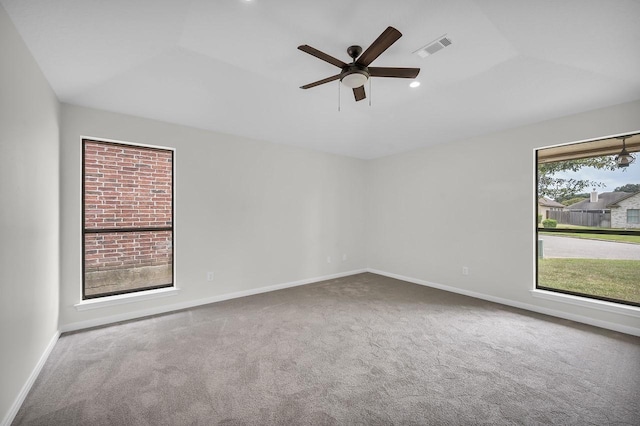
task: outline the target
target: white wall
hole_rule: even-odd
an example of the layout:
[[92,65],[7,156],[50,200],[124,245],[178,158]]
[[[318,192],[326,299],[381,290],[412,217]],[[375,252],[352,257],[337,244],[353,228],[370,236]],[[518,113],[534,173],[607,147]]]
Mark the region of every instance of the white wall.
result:
[[[640,334],[640,318],[531,297],[530,290],[534,288],[534,253],[535,187],[534,148],[640,130],[640,102],[633,102],[450,144],[444,144],[370,161],[368,165],[367,230],[368,264],[370,268],[489,297],[503,299],[515,305],[530,305],[541,311],[552,310],[634,329]],[[468,266],[470,275],[462,276],[462,266]]]
[[2,6],[0,6],[0,106],[0,423],[11,419],[11,411],[24,386],[38,365],[40,359],[56,336],[58,320],[59,263],[59,161],[59,105],[55,96]]
[[[104,318],[188,303],[230,293],[346,272],[365,268],[364,229],[365,161],[169,124],[150,120],[63,104],[61,142],[61,234],[62,242],[60,323],[63,330]],[[80,301],[81,277],[81,135],[176,148],[175,159],[175,230],[177,285],[181,290],[177,296],[79,312],[72,306]],[[215,282],[206,282],[206,271],[215,271]],[[327,256],[331,256],[333,262],[327,263]]]

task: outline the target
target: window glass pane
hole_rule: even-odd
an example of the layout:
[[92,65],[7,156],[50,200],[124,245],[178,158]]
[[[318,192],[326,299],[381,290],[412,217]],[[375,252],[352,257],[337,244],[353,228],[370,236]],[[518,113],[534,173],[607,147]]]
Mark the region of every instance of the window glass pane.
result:
[[85,144],[85,228],[90,229],[121,227],[160,227],[172,224],[172,151],[118,145],[94,142]]
[[85,296],[93,296],[100,294],[108,294],[128,292],[137,289],[163,286],[172,284],[173,259],[172,246],[172,231],[147,231],[145,232],[127,232],[89,233],[85,234]]
[[97,141],[84,140],[83,145],[83,252],[84,261],[83,298],[90,298],[170,286],[173,281],[173,151],[169,150]]
[[[601,141],[594,141],[537,150],[537,181],[537,288],[610,301],[640,306],[640,217],[640,164],[632,163],[620,168],[615,155],[594,156],[600,151],[611,153],[622,150],[622,140],[618,138]],[[637,156],[640,149],[640,135],[627,136],[627,150]]]

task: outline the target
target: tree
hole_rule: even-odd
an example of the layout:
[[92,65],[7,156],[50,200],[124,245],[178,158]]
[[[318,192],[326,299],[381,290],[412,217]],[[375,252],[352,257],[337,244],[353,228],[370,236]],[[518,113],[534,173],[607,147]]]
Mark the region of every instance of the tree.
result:
[[554,199],[562,198],[566,199],[571,198],[580,193],[586,188],[603,187],[604,183],[583,179],[553,177],[556,173],[565,172],[576,172],[585,167],[592,167],[598,169],[609,170],[613,171],[617,169],[617,164],[614,156],[602,156],[589,158],[543,163],[538,163],[538,196]]
[[633,193],[640,192],[640,184],[626,184],[622,186],[617,188],[616,187],[614,191],[618,192],[618,191],[622,192],[626,192]]

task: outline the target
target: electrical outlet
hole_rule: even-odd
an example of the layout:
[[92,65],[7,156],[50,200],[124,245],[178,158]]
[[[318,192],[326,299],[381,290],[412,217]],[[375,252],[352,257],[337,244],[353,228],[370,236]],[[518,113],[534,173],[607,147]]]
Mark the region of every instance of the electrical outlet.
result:
[[467,266],[463,266],[462,269],[462,274],[466,276],[467,275],[469,275],[469,268]]
[[212,271],[208,272],[207,271],[206,277],[207,281],[213,281],[214,279],[214,272],[210,272]]

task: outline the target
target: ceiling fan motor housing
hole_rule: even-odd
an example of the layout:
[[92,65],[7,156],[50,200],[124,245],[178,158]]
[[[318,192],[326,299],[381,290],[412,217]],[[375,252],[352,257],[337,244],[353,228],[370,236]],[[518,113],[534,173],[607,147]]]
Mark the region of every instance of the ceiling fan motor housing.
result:
[[343,67],[340,80],[344,85],[352,89],[363,86],[367,81],[370,75],[366,66],[357,64],[356,60],[361,54],[363,50],[361,46],[355,45],[347,47],[347,53],[353,60],[353,62]]

